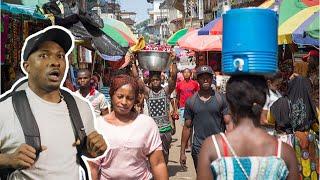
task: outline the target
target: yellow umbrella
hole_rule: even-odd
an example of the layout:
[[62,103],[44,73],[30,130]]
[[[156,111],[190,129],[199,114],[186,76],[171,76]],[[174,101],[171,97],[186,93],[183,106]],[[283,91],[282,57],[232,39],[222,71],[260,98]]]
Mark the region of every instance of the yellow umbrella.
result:
[[259,6],[261,8],[266,8],[266,9],[270,8],[274,5],[275,1],[276,0],[270,0],[266,1]]
[[317,6],[312,6],[304,9],[299,12],[281,24],[278,29],[278,44],[289,44],[293,42],[292,39],[292,33],[303,23],[311,16],[315,13],[320,10],[320,6],[319,5]]

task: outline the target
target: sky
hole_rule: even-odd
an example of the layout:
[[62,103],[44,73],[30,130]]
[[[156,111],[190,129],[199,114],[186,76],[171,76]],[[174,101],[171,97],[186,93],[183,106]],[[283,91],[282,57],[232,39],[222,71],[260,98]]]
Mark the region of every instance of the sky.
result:
[[135,21],[138,22],[140,22],[144,20],[149,18],[148,13],[148,8],[153,8],[153,4],[147,2],[147,0],[119,0],[120,5],[122,10],[136,12],[136,17]]

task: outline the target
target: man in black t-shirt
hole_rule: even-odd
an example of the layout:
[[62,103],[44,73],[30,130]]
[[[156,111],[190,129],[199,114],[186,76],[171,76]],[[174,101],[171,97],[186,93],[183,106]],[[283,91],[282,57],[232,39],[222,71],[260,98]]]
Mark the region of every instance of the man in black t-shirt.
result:
[[185,122],[182,133],[181,144],[180,159],[180,163],[183,168],[186,168],[186,160],[185,149],[187,145],[187,142],[190,137],[190,132],[192,127],[194,130],[193,136],[192,151],[192,155],[195,167],[197,169],[197,161],[202,142],[210,135],[219,133],[226,131],[224,130],[230,131],[233,127],[231,116],[227,113],[229,112],[227,103],[223,95],[219,94],[212,90],[211,86],[213,75],[213,70],[208,66],[202,66],[197,69],[197,80],[200,86],[200,90],[195,94],[187,100],[184,114]]

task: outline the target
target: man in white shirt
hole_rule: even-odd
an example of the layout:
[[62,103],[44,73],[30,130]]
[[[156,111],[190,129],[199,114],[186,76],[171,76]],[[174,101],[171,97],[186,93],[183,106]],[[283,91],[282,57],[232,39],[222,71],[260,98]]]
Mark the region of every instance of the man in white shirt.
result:
[[[73,38],[70,31],[60,26],[51,26],[27,38],[24,44],[22,52],[22,63],[21,67],[27,75],[27,85],[24,84],[26,96],[40,133],[41,144],[39,156],[37,156],[35,147],[31,144],[27,144],[26,136],[29,136],[26,132],[35,130],[26,129],[21,126],[20,121],[24,120],[18,117],[13,106],[13,101],[11,96],[6,96],[7,98],[1,99],[0,106],[0,179],[5,174],[9,180],[45,179],[47,180],[62,179],[79,180],[81,175],[79,169],[79,159],[77,159],[77,147],[81,148],[81,153],[89,157],[96,157],[103,154],[106,150],[107,146],[102,136],[95,131],[93,123],[93,114],[87,102],[83,100],[61,87],[68,68],[67,56],[71,51],[73,47]],[[72,123],[65,98],[61,92],[61,88],[71,94],[76,102],[83,124],[85,133],[88,137],[84,140],[85,146],[79,146],[80,140],[76,140]]]
[[77,81],[80,87],[80,89],[76,91],[76,93],[85,98],[89,100],[94,109],[95,114],[98,118],[98,116],[107,114],[110,107],[110,106],[106,100],[104,94],[101,93],[91,86],[90,82],[91,78],[91,72],[87,69],[80,69],[78,72],[78,74]]

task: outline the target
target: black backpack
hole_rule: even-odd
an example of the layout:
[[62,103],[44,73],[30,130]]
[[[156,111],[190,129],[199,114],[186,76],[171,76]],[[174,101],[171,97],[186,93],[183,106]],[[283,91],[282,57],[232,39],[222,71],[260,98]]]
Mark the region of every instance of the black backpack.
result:
[[[0,103],[1,102],[10,97],[12,97],[12,103],[16,114],[20,122],[25,137],[26,143],[36,149],[36,153],[37,159],[41,150],[41,142],[39,130],[37,123],[31,110],[29,102],[27,98],[25,90],[15,91],[19,86],[28,80],[24,80],[19,83],[12,92],[0,99]],[[84,170],[85,172],[85,179],[89,180],[88,170],[81,156],[83,154],[82,150],[83,150],[86,144],[86,135],[82,120],[74,98],[70,93],[64,90],[60,89],[61,94],[62,94],[67,105],[74,132],[75,138],[76,140],[80,140],[80,145],[76,146],[77,150],[77,161]],[[0,180],[4,180],[8,178],[10,174],[16,170],[14,169],[0,169]]]

